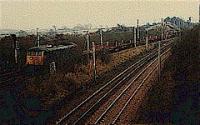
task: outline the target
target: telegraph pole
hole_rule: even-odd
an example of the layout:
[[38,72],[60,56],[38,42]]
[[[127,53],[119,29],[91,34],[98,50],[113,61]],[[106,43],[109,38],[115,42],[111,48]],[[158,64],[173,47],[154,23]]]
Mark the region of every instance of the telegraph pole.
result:
[[37,39],[37,43],[36,46],[39,47],[40,45],[40,41],[39,32],[39,28],[36,28]]
[[136,32],[136,28],[134,28],[134,46],[137,47],[137,43]]
[[93,65],[94,77],[94,81],[96,84],[96,74],[97,76],[96,69],[96,62],[95,49],[95,44],[96,43],[92,42],[93,54]]
[[146,50],[148,50],[148,30],[146,30]]
[[132,39],[134,43],[134,27],[132,27]]
[[200,22],[200,3],[199,5],[199,24]]
[[57,29],[56,31],[56,27],[57,26],[53,25],[54,31],[54,38],[56,37]]
[[158,70],[159,76],[159,80],[160,82],[161,72],[161,62],[160,51],[161,45],[159,44],[163,41],[164,35],[164,24],[163,26],[164,22],[162,17],[161,20],[161,30],[162,28],[161,33],[161,41],[158,42]]
[[19,49],[18,45],[18,41],[16,40],[16,36],[17,35],[13,34],[11,36],[14,42],[14,61],[16,65],[18,62],[18,49]]
[[159,80],[160,82],[161,70],[161,64],[160,51],[160,40],[158,43],[158,70]]
[[100,32],[100,40],[101,48],[103,48],[103,32],[101,27]]
[[15,41],[15,62],[17,65],[18,61],[18,52],[19,46],[18,45],[18,41]]
[[87,30],[86,37],[87,49],[87,59],[89,63],[89,59],[90,49],[90,45],[89,36],[89,32]]
[[164,36],[163,32],[164,30],[163,27],[164,29],[163,23],[164,25],[163,21],[164,23],[163,18],[161,18],[161,43],[164,37],[163,34]]
[[139,42],[140,40],[140,36],[139,31],[140,33],[139,24],[139,19],[137,19],[137,38]]
[[132,29],[132,41],[134,44],[134,26]]
[[[199,45],[198,43],[200,49],[200,30],[198,28],[198,41]],[[199,20],[198,25],[200,25],[200,3],[199,5],[199,13],[198,17],[199,15]]]

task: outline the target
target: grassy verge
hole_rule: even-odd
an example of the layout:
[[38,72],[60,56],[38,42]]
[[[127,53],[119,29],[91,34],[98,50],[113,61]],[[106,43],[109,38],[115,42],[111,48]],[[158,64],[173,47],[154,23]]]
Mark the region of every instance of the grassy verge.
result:
[[199,104],[200,82],[200,53],[199,55],[200,49],[200,36],[199,38],[200,27],[197,26],[192,29],[182,32],[182,36],[177,40],[175,44],[172,48],[172,55],[166,63],[162,72],[161,82],[155,82],[155,84],[152,88],[147,95],[145,100],[141,108],[140,112],[138,112],[138,118],[137,123],[150,123],[169,124],[167,123],[176,124],[200,124],[199,117],[199,113],[200,109],[198,105]]
[[[55,75],[49,77],[49,76],[36,77],[26,85],[26,88],[24,89],[24,93],[33,95],[38,96],[40,97],[44,107],[47,107],[61,100],[67,96],[73,94],[71,93],[76,93],[84,87],[86,86],[90,86],[93,80],[93,77],[92,72],[89,65],[85,65],[81,64],[83,65],[77,65],[74,71],[76,72],[71,72],[67,73],[59,72]],[[111,58],[109,63],[105,63],[103,62],[99,59],[97,59],[96,66],[98,78],[98,80],[105,76],[105,74],[108,76],[113,77],[113,75],[117,72],[111,72],[117,67],[121,67],[120,64],[121,65],[128,61],[129,60],[145,52],[145,46],[141,46],[136,48],[132,48],[113,53],[110,56]],[[98,82],[97,86],[102,82]],[[91,64],[91,68],[93,68],[92,66]],[[121,66],[123,67],[127,67],[125,66]]]

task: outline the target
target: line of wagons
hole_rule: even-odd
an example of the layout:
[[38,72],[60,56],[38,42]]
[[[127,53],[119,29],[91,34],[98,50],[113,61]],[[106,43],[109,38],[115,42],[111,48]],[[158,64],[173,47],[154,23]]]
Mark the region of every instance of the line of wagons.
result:
[[[69,68],[70,67],[69,63],[70,61],[73,62],[77,57],[81,57],[83,61],[83,63],[86,57],[87,59],[87,54],[89,54],[85,51],[84,50],[81,54],[81,56],[79,54],[78,56],[76,55],[80,53],[76,53],[77,49],[77,45],[73,43],[69,43],[68,45],[59,45],[55,46],[49,45],[42,45],[38,47],[34,47],[30,48],[27,50],[26,59],[26,69],[27,73],[35,73],[42,72],[47,73],[49,72],[51,68],[51,65],[53,62],[55,67],[56,65],[56,69],[62,69],[64,65],[65,67],[67,64]],[[98,48],[96,53],[97,55],[103,51],[105,52],[106,50],[106,54],[118,51],[131,47],[132,46],[128,43],[124,43],[124,44],[116,46],[115,45],[107,47],[103,47],[105,48],[101,50],[98,50]],[[90,53],[90,58],[92,55],[92,53]]]
[[[74,60],[72,59],[77,57],[76,53],[77,45],[74,43],[69,43],[66,45],[59,45],[55,46],[49,45],[42,45],[38,47],[33,47],[28,49],[26,56],[26,63],[27,67],[26,70],[30,72],[45,72],[45,73],[50,71],[51,67],[50,67],[52,62],[54,62],[54,64],[58,69],[61,68],[62,70],[63,66],[69,65],[67,66],[70,67],[69,63],[67,62],[72,61]],[[133,43],[125,43],[116,46],[114,42],[113,45],[108,46],[106,47],[105,45],[103,51],[106,51],[106,54],[118,51],[129,48],[133,46]],[[81,56],[84,61],[84,55],[86,58],[87,52],[83,51],[82,55]],[[149,42],[153,42],[158,40],[158,38],[154,38]],[[97,54],[101,52],[101,50],[96,50],[99,51],[95,54]],[[138,44],[144,44],[142,42]],[[92,55],[91,53],[90,56]]]

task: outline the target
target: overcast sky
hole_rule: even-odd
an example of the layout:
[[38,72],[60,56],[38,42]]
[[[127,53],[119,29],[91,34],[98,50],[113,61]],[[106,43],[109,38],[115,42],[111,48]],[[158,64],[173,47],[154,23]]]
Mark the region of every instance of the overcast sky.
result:
[[37,27],[42,28],[49,28],[53,26],[51,25],[56,25],[57,27],[64,26],[72,27],[77,24],[88,24],[90,23],[94,26],[100,26],[98,25],[107,26],[114,26],[118,23],[128,25],[136,25],[136,19],[140,19],[140,23],[143,24],[150,22],[150,23],[159,21],[162,17],[173,16],[178,16],[186,20],[191,16],[193,21],[198,21],[198,9],[199,4],[198,0],[128,0],[97,0],[99,1],[91,0],[30,0],[14,0],[10,1],[0,1],[0,29],[32,29]]

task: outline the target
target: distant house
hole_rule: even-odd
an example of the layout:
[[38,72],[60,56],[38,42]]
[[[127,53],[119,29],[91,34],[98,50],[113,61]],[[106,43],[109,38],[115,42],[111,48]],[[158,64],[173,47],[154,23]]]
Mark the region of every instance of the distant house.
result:
[[28,35],[29,34],[25,31],[21,30],[15,34],[19,37],[24,37]]
[[132,31],[132,27],[127,27],[124,25],[117,24],[117,26],[115,27],[113,27],[107,31],[111,32],[127,32]]
[[5,36],[10,36],[10,34],[0,34],[0,38],[7,37]]
[[190,28],[194,25],[191,21],[191,20],[190,16],[188,21],[186,21],[178,17],[171,17],[173,18],[168,17],[164,19],[164,22],[169,23],[172,25],[173,25],[181,29]]

